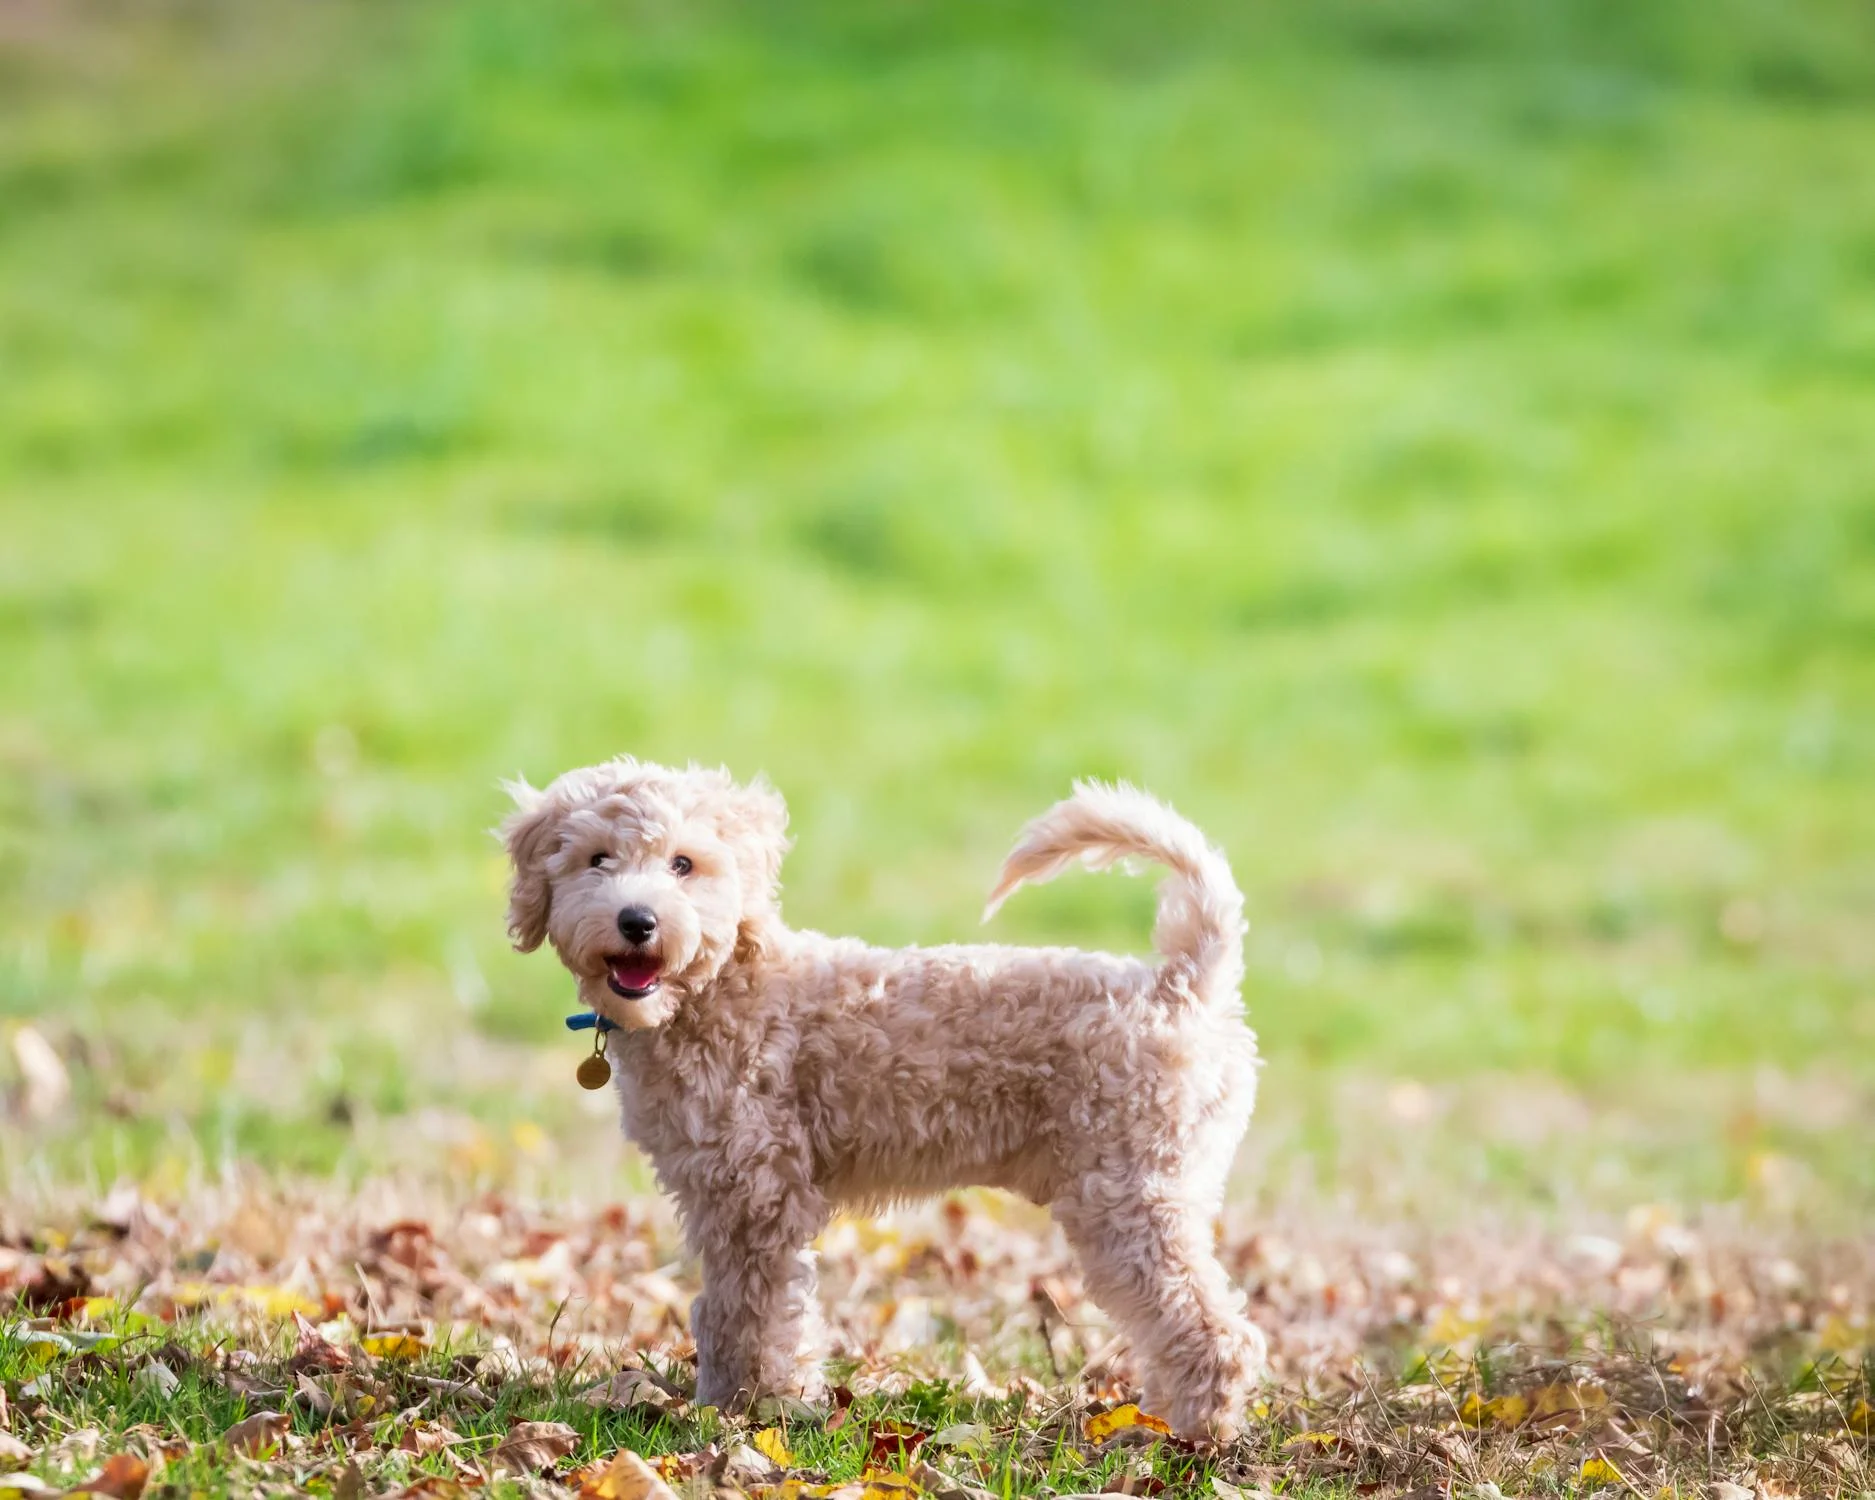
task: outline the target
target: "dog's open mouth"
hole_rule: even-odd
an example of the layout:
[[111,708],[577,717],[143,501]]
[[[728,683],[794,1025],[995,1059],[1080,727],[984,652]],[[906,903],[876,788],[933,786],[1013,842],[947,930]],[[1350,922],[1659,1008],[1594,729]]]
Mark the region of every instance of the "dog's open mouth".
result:
[[611,956],[607,961],[609,987],[617,994],[628,999],[641,999],[650,994],[659,984],[661,961],[656,955],[640,953]]

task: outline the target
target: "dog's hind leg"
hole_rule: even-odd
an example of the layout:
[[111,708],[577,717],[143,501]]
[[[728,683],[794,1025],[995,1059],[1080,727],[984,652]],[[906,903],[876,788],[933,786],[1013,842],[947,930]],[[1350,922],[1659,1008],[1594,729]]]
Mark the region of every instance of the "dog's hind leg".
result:
[[1248,1393],[1264,1371],[1265,1339],[1243,1314],[1243,1301],[1215,1257],[1210,1220],[1202,1205],[1182,1196],[1143,1195],[1126,1180],[1100,1176],[1082,1180],[1074,1194],[1054,1201],[1053,1212],[1079,1257],[1090,1294],[1128,1336],[1144,1371],[1147,1407],[1167,1419],[1182,1436],[1228,1441],[1238,1433]]

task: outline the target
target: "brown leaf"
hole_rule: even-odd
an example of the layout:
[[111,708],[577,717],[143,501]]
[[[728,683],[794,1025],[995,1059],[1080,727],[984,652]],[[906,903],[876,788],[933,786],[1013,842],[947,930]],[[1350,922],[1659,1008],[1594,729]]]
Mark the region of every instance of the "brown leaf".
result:
[[150,1468],[144,1460],[129,1453],[117,1453],[106,1460],[99,1474],[62,1493],[68,1496],[87,1494],[109,1497],[113,1500],[138,1500],[149,1478]]
[[440,1423],[423,1421],[412,1422],[401,1436],[397,1445],[401,1450],[421,1456],[437,1452],[462,1441],[460,1434]]
[[128,1450],[146,1459],[152,1466],[153,1473],[158,1472],[165,1464],[185,1457],[194,1446],[190,1441],[154,1424],[140,1423],[129,1428],[122,1434]]
[[290,1426],[290,1418],[283,1413],[261,1412],[247,1418],[226,1430],[222,1435],[221,1441],[230,1451],[252,1457],[259,1457],[278,1449]]
[[470,1492],[460,1480],[434,1474],[422,1476],[391,1496],[388,1500],[466,1500]]
[[897,1421],[881,1420],[871,1426],[869,1437],[868,1467],[892,1468],[909,1467],[931,1435],[928,1431],[913,1425]]
[[295,1310],[294,1315],[299,1334],[295,1351],[288,1361],[288,1370],[296,1375],[313,1372],[328,1372],[349,1368],[353,1362],[350,1352],[326,1339],[303,1313]]
[[579,1399],[585,1403],[604,1408],[623,1411],[644,1406],[660,1412],[680,1413],[688,1407],[683,1398],[672,1393],[667,1385],[642,1369],[628,1368],[614,1373],[606,1382],[583,1393]]
[[294,1396],[295,1402],[305,1406],[317,1417],[328,1418],[334,1414],[337,1403],[333,1393],[323,1385],[304,1372],[297,1374],[297,1389]]
[[519,1475],[535,1475],[549,1470],[578,1446],[580,1437],[577,1431],[564,1422],[525,1422],[516,1424],[490,1457],[494,1466]]
[[243,1398],[250,1402],[271,1402],[285,1399],[288,1393],[285,1389],[266,1380],[254,1373],[241,1369],[232,1369],[224,1377],[222,1383],[230,1394]]

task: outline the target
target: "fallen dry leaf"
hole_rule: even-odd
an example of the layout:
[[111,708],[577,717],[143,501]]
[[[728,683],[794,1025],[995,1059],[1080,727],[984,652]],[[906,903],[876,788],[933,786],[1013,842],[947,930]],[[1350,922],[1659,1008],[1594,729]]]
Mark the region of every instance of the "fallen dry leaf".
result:
[[491,1465],[519,1475],[530,1476],[546,1472],[578,1447],[581,1435],[571,1426],[558,1422],[525,1422],[515,1424],[490,1457]]
[[756,1449],[782,1468],[793,1467],[796,1461],[781,1429],[774,1427],[769,1427],[756,1432],[750,1440]]
[[288,1361],[288,1370],[296,1375],[312,1372],[330,1372],[349,1368],[353,1362],[350,1352],[326,1339],[302,1311],[295,1309],[293,1314],[298,1330],[298,1340],[293,1354]]
[[230,1451],[252,1457],[260,1457],[279,1447],[290,1427],[290,1418],[282,1413],[262,1412],[255,1414],[232,1426],[222,1434],[221,1441]]
[[671,1392],[662,1382],[644,1370],[628,1368],[616,1372],[603,1383],[583,1392],[579,1398],[582,1402],[604,1408],[623,1411],[646,1406],[661,1412],[679,1413],[689,1405],[684,1398]]
[[467,1500],[471,1492],[460,1480],[438,1475],[424,1475],[390,1496],[388,1500]]
[[887,1420],[873,1422],[870,1430],[867,1466],[884,1470],[894,1465],[902,1467],[912,1464],[930,1436],[927,1430],[902,1422]]
[[[1267,1490],[1254,1488],[1245,1488],[1229,1483],[1219,1476],[1214,1475],[1211,1480],[1212,1489],[1221,1500],[1274,1500]],[[1495,1500],[1504,1500],[1500,1494]]]
[[660,1475],[638,1454],[628,1449],[621,1449],[600,1469],[588,1472],[579,1489],[580,1500],[676,1500],[675,1493]]
[[137,1373],[137,1384],[160,1400],[167,1401],[180,1386],[180,1378],[163,1360],[152,1357],[144,1361]]
[[428,1340],[418,1334],[407,1331],[388,1331],[365,1335],[359,1346],[367,1353],[375,1357],[396,1360],[408,1360],[420,1357],[430,1346]]
[[964,1483],[928,1463],[920,1463],[910,1472],[925,1494],[936,1500],[995,1500],[989,1491]]
[[438,1452],[463,1441],[460,1434],[443,1424],[437,1422],[418,1420],[408,1426],[399,1439],[397,1448],[421,1456]]
[[8,1432],[0,1431],[0,1470],[10,1470],[23,1468],[33,1462],[37,1455],[36,1451]]
[[925,1493],[916,1478],[908,1472],[867,1470],[862,1476],[858,1490],[859,1500],[914,1500]]
[[1557,1382],[1541,1387],[1530,1394],[1532,1420],[1537,1421],[1559,1418],[1571,1418],[1605,1409],[1609,1402],[1607,1390],[1590,1383]]
[[992,1435],[992,1430],[984,1424],[967,1422],[949,1425],[939,1429],[931,1434],[928,1440],[933,1447],[954,1448],[967,1452],[981,1447],[987,1443]]
[[127,1452],[109,1456],[99,1474],[63,1492],[67,1496],[86,1494],[108,1497],[112,1500],[138,1500],[149,1480],[150,1466],[142,1459]]
[[1494,1398],[1486,1398],[1477,1392],[1471,1392],[1461,1406],[1459,1414],[1462,1421],[1473,1426],[1494,1425],[1501,1428],[1515,1428],[1529,1418],[1532,1403],[1524,1397],[1513,1393]]
[[783,1477],[782,1469],[766,1453],[744,1442],[729,1450],[721,1460],[717,1476],[718,1480],[726,1487],[748,1490],[780,1482]]
[[1144,1411],[1135,1403],[1126,1403],[1111,1410],[1088,1417],[1085,1421],[1083,1430],[1086,1441],[1096,1446],[1102,1445],[1120,1434],[1132,1431],[1140,1431],[1169,1436],[1172,1428],[1162,1419]]

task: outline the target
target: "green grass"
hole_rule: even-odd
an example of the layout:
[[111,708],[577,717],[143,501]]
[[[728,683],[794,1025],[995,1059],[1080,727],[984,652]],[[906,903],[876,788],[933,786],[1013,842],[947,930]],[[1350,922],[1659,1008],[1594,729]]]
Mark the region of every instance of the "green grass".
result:
[[[495,783],[628,751],[767,770],[792,800],[791,917],[892,942],[963,936],[1013,831],[1079,774],[1126,775],[1168,796],[1228,847],[1254,912],[1249,1002],[1270,1059],[1266,1126],[1332,1182],[1348,1126],[1323,1101],[1400,1079],[1579,1095],[1598,1130],[1482,1145],[1462,1118],[1433,1155],[1518,1198],[1532,1173],[1592,1198],[1746,1196],[1764,1160],[1795,1160],[1839,1206],[1875,1202],[1875,946],[1875,182],[1875,30],[1859,6],[1351,3],[1283,7],[465,4],[57,9],[0,37],[0,1008],[54,1038],[74,1068],[76,1101],[56,1122],[7,1131],[16,1170],[159,1173],[202,1155],[368,1170],[438,1107],[464,1112],[498,1145],[534,1121],[556,1142],[599,1128],[568,1103],[563,977],[503,949]],[[996,935],[1141,946],[1149,885],[1076,880],[1019,900]]]

